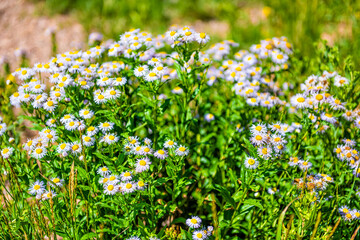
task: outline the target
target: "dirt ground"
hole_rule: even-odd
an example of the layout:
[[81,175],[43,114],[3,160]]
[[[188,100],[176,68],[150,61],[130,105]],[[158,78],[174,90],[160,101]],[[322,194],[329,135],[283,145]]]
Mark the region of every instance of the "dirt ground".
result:
[[85,38],[83,27],[70,16],[62,15],[58,15],[50,18],[45,16],[40,16],[36,14],[39,7],[28,1],[20,0],[0,0],[0,57],[6,57],[12,65],[12,69],[14,69],[18,63],[18,59],[15,56],[14,51],[18,48],[22,48],[26,51],[31,63],[44,62],[51,58],[51,36],[46,32],[50,28],[56,28],[56,36],[58,48],[58,52],[68,51],[79,46],[84,42]]

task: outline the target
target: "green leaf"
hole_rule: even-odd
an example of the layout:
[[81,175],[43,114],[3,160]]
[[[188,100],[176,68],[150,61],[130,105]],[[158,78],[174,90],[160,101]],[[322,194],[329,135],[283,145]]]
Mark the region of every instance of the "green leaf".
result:
[[234,199],[232,198],[230,193],[229,190],[224,187],[217,184],[215,184],[215,188],[218,192],[219,191],[223,198],[235,208],[236,206]]
[[92,238],[97,238],[98,236],[98,235],[92,232],[88,233],[82,236],[80,240],[84,240]]
[[246,199],[243,204],[246,205],[254,206],[258,207],[261,211],[262,210],[264,209],[262,205],[261,205],[259,200],[251,199]]

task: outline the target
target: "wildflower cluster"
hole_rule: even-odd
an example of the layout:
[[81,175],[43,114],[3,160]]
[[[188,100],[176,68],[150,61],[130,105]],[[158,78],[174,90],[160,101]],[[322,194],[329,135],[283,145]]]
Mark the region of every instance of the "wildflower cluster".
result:
[[336,155],[341,161],[345,161],[352,170],[353,168],[353,173],[356,177],[360,177],[360,171],[359,164],[360,162],[359,157],[359,153],[357,149],[355,149],[356,143],[356,141],[349,139],[342,139],[342,144],[337,146],[333,151],[337,154]]
[[[250,127],[251,136],[250,140],[253,145],[257,147],[257,152],[260,157],[267,160],[271,157],[277,157],[281,156],[286,149],[286,145],[287,141],[286,138],[286,134],[295,131],[299,127],[288,126],[290,125],[278,122],[276,123],[266,125],[261,123],[254,125]],[[250,158],[246,159],[245,164],[247,168],[257,168],[254,166],[258,165],[257,160]]]
[[347,221],[357,220],[360,219],[360,211],[356,209],[350,209],[348,206],[344,205],[346,206],[341,206],[339,209],[339,211],[344,220]]
[[[42,240],[45,236],[62,237],[67,239],[100,238],[108,239],[117,238],[133,240],[146,239],[231,239],[235,237],[277,239],[284,235],[284,225],[289,238],[309,238],[317,232],[316,238],[327,238],[330,232],[318,228],[318,221],[327,220],[320,225],[336,224],[337,219],[354,220],[359,218],[358,212],[345,206],[335,215],[338,206],[352,204],[360,191],[356,190],[359,174],[358,136],[360,112],[357,107],[360,97],[356,93],[357,75],[348,66],[341,76],[342,69],[331,64],[318,66],[311,61],[307,76],[321,69],[322,75],[312,75],[305,80],[295,50],[285,37],[265,39],[245,50],[239,49],[239,44],[229,39],[209,45],[211,37],[188,26],[172,26],[167,32],[157,36],[135,28],[124,33],[116,40],[103,41],[102,35],[97,33],[89,37],[90,46],[88,50],[74,50],[58,54],[46,62],[19,68],[10,75],[17,89],[9,98],[10,104],[24,113],[14,125],[5,124],[0,118],[0,167],[5,174],[0,180],[3,190],[5,224],[0,225],[14,236],[33,236]],[[23,139],[18,135],[24,120],[29,120],[32,132]],[[355,228],[354,221],[346,221],[345,235],[350,236]],[[197,213],[206,221],[213,220],[211,226],[205,227]],[[35,201],[22,201],[32,195]],[[27,216],[17,218],[19,212]],[[183,231],[186,225],[191,231]],[[182,218],[191,215],[189,219]]]
[[29,188],[29,193],[36,196],[36,199],[41,200],[46,200],[51,199],[51,200],[57,195],[55,191],[53,190],[56,188],[60,188],[63,186],[64,182],[64,180],[57,177],[53,177],[55,178],[51,178],[51,182],[48,182],[49,190],[46,190],[46,186],[43,181],[38,180],[31,184]]
[[[197,216],[192,216],[192,217],[186,220],[186,225],[191,228],[196,229],[198,229],[193,231],[192,236],[194,240],[201,240],[208,239],[211,235],[212,237],[213,227],[211,226],[206,227],[201,228],[201,227],[202,220]],[[200,227],[201,229],[199,230]]]

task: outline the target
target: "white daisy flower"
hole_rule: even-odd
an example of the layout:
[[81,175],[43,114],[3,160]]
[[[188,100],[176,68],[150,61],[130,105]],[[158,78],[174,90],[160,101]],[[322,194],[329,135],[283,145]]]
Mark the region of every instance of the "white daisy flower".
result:
[[142,66],[137,67],[134,71],[134,75],[137,77],[143,77],[147,74],[148,70],[148,66],[144,65]]
[[180,87],[178,86],[174,88],[171,92],[175,94],[182,94],[183,93],[183,89]]
[[124,172],[120,174],[122,175],[120,175],[121,181],[128,181],[132,180],[132,176],[131,172],[127,171]]
[[1,154],[4,159],[8,159],[12,154],[14,150],[14,148],[10,147],[6,147],[8,148],[5,148],[1,150]]
[[104,123],[100,123],[98,127],[103,133],[105,133],[109,131],[113,130],[114,124],[115,123],[109,122],[102,122]]
[[105,184],[104,189],[104,193],[107,195],[113,195],[117,193],[118,189],[115,184],[109,183],[107,184]]
[[259,163],[257,159],[255,158],[250,157],[246,157],[245,161],[244,163],[246,168],[251,169],[256,169],[259,165]]
[[121,180],[119,180],[117,175],[110,175],[106,178],[108,178],[108,183],[110,183],[114,185],[118,184],[120,181]]
[[82,149],[81,144],[78,142],[75,142],[71,143],[70,149],[72,153],[76,155],[77,154],[81,153]]
[[192,228],[199,228],[201,225],[202,220],[197,216],[192,216],[192,217],[186,220],[186,225]]
[[32,184],[31,185],[29,189],[30,194],[35,195],[41,195],[45,190],[45,186],[43,182],[38,180],[36,181]]
[[99,128],[91,126],[87,128],[87,135],[89,136],[93,136],[97,134],[99,130],[97,129]]
[[295,96],[291,97],[290,101],[292,105],[293,106],[297,108],[304,108],[308,107],[308,102],[307,104],[306,97],[302,94],[296,94]]
[[139,138],[136,136],[129,136],[128,139],[128,143],[133,146],[138,146],[140,143]]
[[137,161],[135,167],[135,171],[138,173],[145,171],[147,171],[150,167],[151,162],[150,161],[146,156],[145,158],[139,159]]
[[84,135],[82,136],[83,144],[84,145],[87,147],[93,146],[95,142],[95,139],[93,137],[86,135]]
[[60,121],[63,125],[64,124],[68,122],[76,120],[75,119],[75,117],[73,115],[69,114],[65,115],[60,119]]
[[126,182],[121,183],[121,188],[124,193],[131,193],[135,191],[136,189],[136,184],[132,182],[128,181]]
[[107,98],[106,98],[104,93],[98,92],[100,93],[94,93],[94,100],[96,104],[101,104],[107,102]]
[[177,147],[177,143],[172,140],[167,140],[164,144],[164,148],[172,149],[173,148]]
[[157,150],[154,154],[155,157],[159,159],[164,159],[168,157],[168,152],[166,150],[160,149],[161,150]]
[[57,120],[50,118],[52,119],[48,119],[46,122],[46,125],[49,127],[56,127],[56,123],[55,125],[56,121]]
[[118,142],[119,138],[119,137],[114,134],[107,134],[104,136],[103,137],[100,142],[104,142],[108,144],[112,144]]
[[265,134],[260,132],[258,133],[254,133],[252,138],[250,139],[251,143],[258,146],[262,145],[266,142],[266,138],[267,138]]
[[69,121],[64,124],[65,129],[69,131],[72,131],[77,130],[78,126],[77,121],[76,119]]
[[145,76],[145,80],[148,82],[152,82],[159,79],[159,77],[156,72],[152,71],[148,72]]
[[41,199],[44,200],[53,199],[57,194],[51,190],[50,191],[46,191],[41,195]]
[[60,177],[54,177],[56,178],[51,178],[51,180],[56,186],[60,187],[64,186],[63,185],[64,180],[59,178]]
[[312,163],[307,161],[299,161],[298,165],[301,170],[305,171],[311,168],[312,167]]
[[207,44],[205,43],[209,42],[210,38],[209,35],[205,34],[207,33],[202,32],[200,33],[196,33],[195,36],[196,41],[200,44]]
[[151,146],[152,142],[152,140],[148,138],[146,138],[143,140],[145,145]]
[[207,122],[211,122],[211,121],[215,120],[215,116],[213,114],[209,113],[207,113],[207,115],[206,113],[204,117]]
[[147,185],[144,181],[140,180],[137,182],[136,183],[136,189],[139,190],[145,190],[145,189]]
[[97,173],[101,175],[102,176],[107,176],[111,174],[111,171],[105,166],[101,167],[97,170]]
[[112,86],[123,86],[127,83],[127,79],[124,77],[118,77],[114,79],[113,78]]
[[93,117],[94,116],[94,112],[92,110],[86,109],[82,109],[82,111],[81,109],[79,113],[80,117],[82,117],[84,119],[89,119]]
[[142,146],[141,153],[141,155],[152,155],[153,153],[153,149],[150,148],[150,147],[146,145],[147,146]]
[[337,75],[334,79],[334,85],[338,87],[342,87],[349,84],[349,80],[347,78],[343,77],[342,77],[339,75]]
[[109,100],[114,100],[120,97],[120,91],[113,88],[109,88],[111,89],[106,90],[105,94],[106,98],[111,99]]
[[37,159],[41,159],[42,158],[47,154],[47,150],[46,148],[41,146],[42,147],[37,147],[32,150],[32,156]]
[[260,123],[256,125],[252,125],[250,128],[250,132],[253,134],[257,134],[261,133],[263,134],[267,132],[267,129],[265,125],[261,123]]
[[268,146],[262,146],[258,148],[258,153],[261,157],[265,159],[269,159],[271,156],[272,152],[272,148]]
[[185,147],[181,145],[175,150],[175,153],[179,156],[185,156],[189,154],[189,150]]
[[198,230],[194,231],[192,236],[193,238],[193,240],[203,240],[207,238],[207,234],[203,231],[205,230]]
[[70,149],[71,147],[69,143],[63,143],[59,144],[57,148],[57,152],[61,154],[63,153],[67,153]]

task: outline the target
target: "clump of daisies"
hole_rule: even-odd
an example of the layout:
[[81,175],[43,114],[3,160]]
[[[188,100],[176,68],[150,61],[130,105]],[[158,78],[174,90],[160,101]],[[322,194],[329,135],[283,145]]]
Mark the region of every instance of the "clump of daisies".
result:
[[[296,128],[287,124],[278,122],[271,124],[258,123],[251,126],[250,129],[251,134],[250,141],[257,149],[258,155],[263,159],[267,160],[271,157],[278,157],[282,155],[286,151],[287,137],[287,133],[293,132]],[[254,169],[258,166],[258,162],[256,158],[247,158],[245,161],[245,167]]]
[[[57,195],[54,189],[59,188],[61,188],[63,186],[64,180],[58,177],[53,177],[52,179],[51,177],[51,182],[48,182],[46,185],[43,181],[37,180],[30,185],[29,190],[28,190],[30,194],[36,196],[36,199],[41,200],[45,200],[52,199]],[[46,187],[46,186],[48,186],[48,191]]]
[[359,210],[354,208],[355,209],[350,209],[349,207],[345,205],[346,206],[342,206],[339,208],[339,212],[343,219],[343,220],[348,221],[359,220],[360,218],[360,212]]
[[327,131],[331,125],[336,126],[342,125],[340,119],[344,119],[347,122],[353,123],[357,129],[360,125],[360,114],[358,109],[350,110],[347,107],[347,103],[341,100],[338,93],[345,86],[349,84],[349,80],[335,72],[324,71],[321,76],[313,75],[309,76],[301,86],[302,92],[291,97],[290,102],[291,106],[299,110],[302,109],[304,115],[306,114],[317,130],[317,133],[323,133]]
[[355,147],[357,144],[355,140],[347,139],[342,139],[342,144],[336,145],[338,146],[334,149],[334,153],[336,153],[337,158],[342,161],[345,161],[347,165],[351,168],[353,173],[355,177],[359,177],[360,175],[360,168],[359,166],[360,162],[360,158],[358,150]]
[[284,105],[284,102],[274,94],[281,95],[281,90],[272,78],[267,76],[263,66],[270,64],[271,67],[269,73],[281,71],[289,67],[288,61],[290,53],[292,55],[292,47],[285,37],[263,40],[258,44],[252,45],[249,50],[238,50],[234,55],[230,55],[231,47],[237,47],[236,43],[230,41],[226,41],[214,45],[206,52],[221,63],[221,68],[210,68],[208,73],[209,85],[213,85],[216,79],[222,79],[234,83],[234,88],[235,94],[245,98],[246,103],[250,106],[255,107],[264,107],[269,109],[280,105]]
[[192,229],[194,229],[193,233],[192,231],[192,236],[194,240],[199,240],[208,239],[211,235],[212,237],[213,230],[214,230],[212,226],[205,227],[201,225],[202,221],[198,216],[192,216],[192,217],[186,220],[186,225]]
[[[326,174],[309,174],[304,178],[295,178],[294,181],[294,185],[301,191],[305,189],[306,190],[311,193],[315,194],[316,196],[320,194],[324,194],[329,184],[334,182],[334,179],[330,176]],[[316,200],[318,200],[317,197]]]
[[125,154],[132,155],[134,159],[131,168],[115,175],[107,166],[102,166],[98,168],[97,172],[101,177],[98,183],[102,184],[104,190],[104,194],[109,195],[113,195],[117,193],[128,194],[137,191],[145,190],[147,185],[143,178],[144,177],[143,173],[148,172],[153,161],[161,164],[161,161],[170,158],[172,159],[182,157],[188,155],[189,151],[187,147],[183,146],[172,140],[168,140],[163,144],[163,148],[158,149],[154,149],[152,140],[148,138],[141,139],[136,136],[129,136],[124,142],[123,150]]

